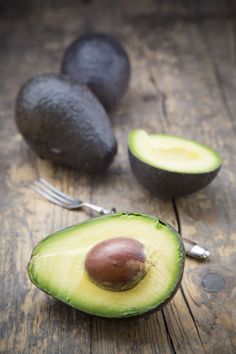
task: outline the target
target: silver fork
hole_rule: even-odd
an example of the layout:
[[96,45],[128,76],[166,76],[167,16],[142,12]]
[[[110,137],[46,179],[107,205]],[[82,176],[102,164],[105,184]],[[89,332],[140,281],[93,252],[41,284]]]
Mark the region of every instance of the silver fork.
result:
[[116,208],[107,209],[90,203],[84,202],[79,199],[75,199],[65,194],[53,186],[41,177],[38,181],[34,181],[30,186],[30,188],[51,202],[57,205],[70,210],[84,208],[84,207],[103,215],[111,214],[116,212]]
[[[84,207],[103,215],[111,214],[116,212],[116,208],[107,209],[100,206],[85,202],[84,202],[79,199],[75,199],[66,194],[65,194],[42,178],[38,180],[33,182],[30,186],[30,188],[51,202],[59,206],[70,210],[84,208]],[[185,238],[182,238],[185,247],[186,255],[193,258],[201,259],[205,259],[209,257],[210,253],[208,250],[201,246],[196,242],[189,240]]]

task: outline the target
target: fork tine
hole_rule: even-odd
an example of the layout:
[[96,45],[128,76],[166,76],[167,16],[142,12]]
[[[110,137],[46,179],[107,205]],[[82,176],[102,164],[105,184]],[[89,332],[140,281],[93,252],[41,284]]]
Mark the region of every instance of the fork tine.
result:
[[45,180],[46,179],[40,178],[39,177],[39,182],[40,182],[49,189],[65,199],[70,202],[75,202],[75,199],[65,194],[58,189],[56,188]]
[[38,189],[42,190],[42,191],[56,200],[64,204],[69,205],[73,202],[67,200],[63,197],[57,194],[52,190],[48,188],[49,187],[43,185],[42,183],[38,181],[34,181],[33,183]]
[[63,203],[49,195],[47,193],[40,189],[36,187],[36,185],[31,184],[29,187],[34,191],[48,200],[55,204],[65,208],[69,208],[69,205],[67,205]]

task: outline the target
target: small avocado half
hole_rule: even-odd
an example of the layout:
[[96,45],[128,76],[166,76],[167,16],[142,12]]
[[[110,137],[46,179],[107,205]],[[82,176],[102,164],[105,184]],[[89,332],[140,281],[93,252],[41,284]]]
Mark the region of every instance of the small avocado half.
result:
[[38,244],[34,250],[28,268],[28,273],[31,280],[39,289],[73,307],[86,313],[102,317],[126,317],[140,315],[150,311],[159,310],[171,300],[180,285],[184,267],[185,253],[180,235],[169,225],[155,217],[143,214],[129,213],[116,213],[88,220],[50,235]]
[[118,41],[111,36],[101,33],[89,33],[83,35],[73,42],[66,50],[64,55],[61,69],[62,73],[66,74],[82,83],[87,84],[103,105],[107,111],[111,111],[118,103],[126,92],[130,78],[130,62],[127,53]]
[[60,75],[50,74],[45,74],[33,78],[26,82],[21,89],[16,100],[15,117],[18,128],[28,144],[41,158],[46,159],[89,173],[99,173],[106,169],[112,161],[117,151],[117,145],[111,125],[106,113],[103,107],[92,92],[85,86],[71,81],[67,78]]
[[128,149],[130,164],[133,174],[141,185],[150,191],[153,195],[165,198],[170,198],[183,196],[195,192],[209,184],[215,177],[221,168],[222,162],[221,158],[216,151],[209,147],[200,143],[173,135],[161,134],[149,134],[142,130],[132,130],[128,137]]

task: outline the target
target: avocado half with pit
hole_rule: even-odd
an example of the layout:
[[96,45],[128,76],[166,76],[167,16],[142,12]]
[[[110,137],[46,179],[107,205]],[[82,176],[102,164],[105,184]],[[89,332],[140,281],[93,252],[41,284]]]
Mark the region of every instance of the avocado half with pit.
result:
[[28,273],[31,280],[36,286],[48,294],[83,312],[102,317],[126,317],[140,315],[150,311],[159,310],[171,300],[180,285],[184,267],[185,252],[180,235],[169,225],[155,217],[143,214],[123,213],[116,213],[88,220],[50,235],[38,244],[34,250],[28,268]]
[[164,134],[149,134],[143,130],[134,130],[129,133],[128,140],[128,149],[130,164],[133,173],[140,184],[154,195],[164,198],[170,198],[183,196],[197,191],[205,187],[215,178],[221,167],[222,163],[222,159],[216,151],[209,147],[200,143],[177,136]]

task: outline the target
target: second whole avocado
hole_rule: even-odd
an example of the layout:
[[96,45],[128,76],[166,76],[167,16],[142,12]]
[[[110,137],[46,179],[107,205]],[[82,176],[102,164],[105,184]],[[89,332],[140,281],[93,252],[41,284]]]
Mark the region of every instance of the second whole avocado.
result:
[[65,74],[81,83],[87,84],[103,105],[107,111],[110,111],[116,107],[125,93],[127,89],[130,78],[130,73],[131,71],[129,58],[125,50],[117,40],[110,36],[100,33],[89,33],[83,35],[72,43],[66,50],[63,58],[61,70],[63,74]]
[[117,151],[117,143],[107,115],[103,107],[91,91],[86,86],[73,82],[62,76],[53,74],[45,74],[36,77],[30,80],[21,88],[16,101],[16,107],[15,118],[19,130],[32,149],[42,158],[74,168],[80,171],[93,174],[102,172],[110,165]]

